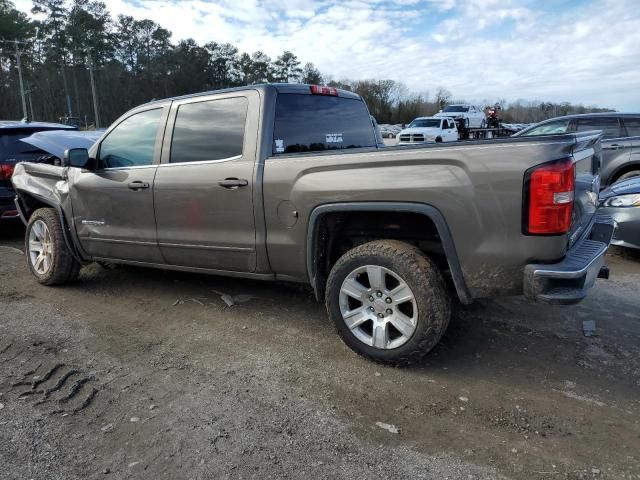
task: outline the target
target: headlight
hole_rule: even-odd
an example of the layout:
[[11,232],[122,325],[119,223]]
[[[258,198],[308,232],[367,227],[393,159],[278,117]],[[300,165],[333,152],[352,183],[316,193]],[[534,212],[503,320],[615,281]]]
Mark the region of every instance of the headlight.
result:
[[603,205],[609,207],[640,207],[640,194],[630,194],[626,195],[622,195],[609,198],[604,201]]

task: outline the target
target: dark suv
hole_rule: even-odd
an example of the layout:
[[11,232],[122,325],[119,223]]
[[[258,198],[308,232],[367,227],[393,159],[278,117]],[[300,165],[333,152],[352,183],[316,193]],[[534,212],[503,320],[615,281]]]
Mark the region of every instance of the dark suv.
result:
[[33,161],[47,153],[19,140],[40,131],[51,130],[78,130],[73,126],[53,123],[9,121],[0,121],[0,221],[19,217],[14,202],[15,195],[10,180],[16,163],[22,161]]
[[517,133],[513,136],[534,136],[598,130],[603,131],[602,144],[603,155],[602,157],[601,186],[604,187],[621,180],[640,175],[640,114],[622,113],[609,113],[573,115],[553,118],[534,125]]

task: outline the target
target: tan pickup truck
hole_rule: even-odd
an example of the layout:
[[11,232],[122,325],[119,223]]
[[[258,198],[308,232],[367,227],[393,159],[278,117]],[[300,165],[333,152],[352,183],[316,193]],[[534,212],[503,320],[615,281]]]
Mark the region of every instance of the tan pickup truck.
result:
[[482,297],[526,294],[531,300],[571,304],[583,298],[601,271],[614,226],[609,219],[595,214],[599,186],[600,132],[413,146],[380,147],[365,103],[357,94],[328,87],[284,84],[245,87],[156,101],[140,106],[119,118],[90,150],[67,150],[62,166],[19,163],[13,176],[17,207],[26,225],[27,264],[37,281],[53,286],[75,279],[82,264],[97,261],[261,279],[308,283],[323,300],[342,340],[355,351],[375,361],[400,365],[418,360],[437,344],[448,326],[452,297],[465,304]]

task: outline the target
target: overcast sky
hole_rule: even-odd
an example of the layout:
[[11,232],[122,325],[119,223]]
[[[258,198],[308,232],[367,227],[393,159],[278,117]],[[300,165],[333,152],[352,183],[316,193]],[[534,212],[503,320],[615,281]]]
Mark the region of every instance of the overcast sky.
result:
[[[610,107],[623,111],[640,111],[640,0],[380,0],[358,1],[312,0],[166,0],[104,0],[115,19],[118,13],[151,19],[172,31],[174,41],[191,37],[201,44],[211,41],[233,43],[246,53],[261,50],[274,57],[284,50],[292,50],[303,62],[312,61],[321,71],[339,79],[388,78],[404,82],[412,91],[433,93],[438,86],[445,86],[457,97],[480,101],[492,101],[499,98],[562,101]],[[31,8],[31,0],[15,0],[16,5],[26,12]]]

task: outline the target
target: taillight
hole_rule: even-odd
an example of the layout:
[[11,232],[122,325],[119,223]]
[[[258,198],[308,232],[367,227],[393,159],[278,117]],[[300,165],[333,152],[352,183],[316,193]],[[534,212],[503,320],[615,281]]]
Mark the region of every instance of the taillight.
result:
[[525,234],[536,235],[547,235],[564,234],[569,232],[571,225],[575,186],[575,165],[571,159],[564,159],[556,162],[535,167],[527,172],[525,179],[525,201],[524,208],[525,216],[523,228]]
[[338,91],[335,87],[331,87],[318,85],[312,85],[310,86],[311,92],[312,94],[321,95],[338,96]]
[[14,171],[14,165],[4,164],[5,165],[0,165],[0,180],[6,180],[10,179]]

